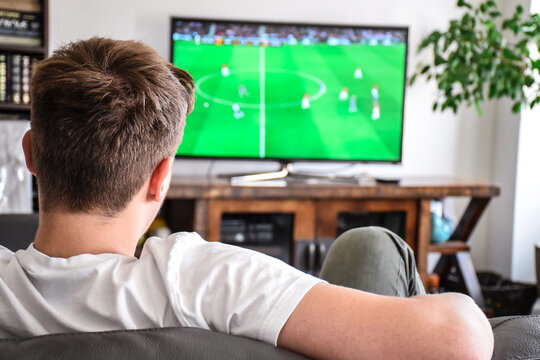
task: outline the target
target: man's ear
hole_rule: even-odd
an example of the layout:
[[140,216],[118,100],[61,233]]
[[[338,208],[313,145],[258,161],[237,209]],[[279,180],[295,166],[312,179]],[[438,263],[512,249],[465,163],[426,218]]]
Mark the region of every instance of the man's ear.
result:
[[160,202],[164,199],[166,194],[169,187],[171,177],[172,173],[173,157],[167,157],[160,162],[155,168],[151,176],[149,184],[148,192],[147,196],[148,200],[153,201]]
[[32,130],[28,130],[23,137],[22,141],[22,145],[26,163],[26,165],[29,171],[34,175],[36,175],[36,173],[32,155],[31,131]]

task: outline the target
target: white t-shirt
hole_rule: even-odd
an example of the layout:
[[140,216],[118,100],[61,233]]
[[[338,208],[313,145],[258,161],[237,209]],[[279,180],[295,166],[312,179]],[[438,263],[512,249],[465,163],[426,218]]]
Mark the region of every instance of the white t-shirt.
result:
[[36,250],[31,244],[27,250],[20,250],[14,253],[0,245],[0,338],[5,338],[75,331],[80,332],[174,326],[198,327],[258,339],[275,345],[281,328],[304,295],[321,280],[295,269],[281,261],[256,252],[225,244],[205,242],[197,233],[177,233],[164,239],[152,238],[147,240],[140,259],[114,254],[84,254],[66,258],[50,257]]

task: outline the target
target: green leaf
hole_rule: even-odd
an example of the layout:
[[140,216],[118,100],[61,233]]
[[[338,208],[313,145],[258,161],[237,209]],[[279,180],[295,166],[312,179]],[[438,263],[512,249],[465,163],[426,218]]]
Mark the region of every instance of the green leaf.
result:
[[488,7],[487,4],[483,3],[481,4],[480,5],[480,10],[482,13],[486,13],[488,11]]
[[445,59],[441,56],[439,54],[435,54],[434,57],[434,65],[437,66],[438,66],[446,62],[446,59]]
[[478,114],[481,115],[482,115],[482,110],[479,104],[479,102],[478,98],[475,98],[474,100],[474,104]]
[[512,19],[508,19],[504,21],[502,27],[504,29],[512,29],[518,26],[516,20]]
[[540,97],[537,96],[531,103],[530,105],[530,109],[532,109],[536,104],[540,103]]
[[458,0],[457,2],[457,6],[460,7],[465,7],[471,9],[472,9],[472,5],[471,5],[465,1],[463,0]]
[[528,43],[528,39],[524,39],[520,41],[515,46],[524,54],[528,54],[528,50],[527,47]]
[[430,65],[427,65],[425,66],[421,69],[420,74],[425,74],[428,70],[429,72],[430,66]]
[[519,54],[514,53],[511,49],[507,48],[504,48],[502,51],[503,56],[508,59],[512,60],[521,61],[522,59],[521,55]]
[[491,28],[487,35],[488,40],[492,43],[498,43],[500,38],[501,38],[501,34],[494,28]]
[[489,85],[489,87],[488,98],[491,99],[496,95],[497,91],[497,89],[496,84],[493,83]]
[[480,22],[482,24],[489,29],[493,28],[494,27],[494,23],[491,20],[487,19],[481,19]]
[[519,113],[521,109],[521,104],[522,106],[521,102],[516,102],[512,107],[512,112],[515,113]]
[[439,40],[442,35],[439,31],[434,31],[428,35],[420,44],[418,48],[419,53],[422,49],[423,49],[427,47],[432,44],[435,45]]

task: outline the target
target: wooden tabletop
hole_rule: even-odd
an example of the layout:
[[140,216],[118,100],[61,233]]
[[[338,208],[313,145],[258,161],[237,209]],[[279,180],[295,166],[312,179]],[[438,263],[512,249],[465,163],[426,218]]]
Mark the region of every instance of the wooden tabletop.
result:
[[228,179],[199,177],[173,176],[167,198],[199,199],[244,198],[258,199],[268,198],[277,199],[281,198],[300,199],[306,198],[313,199],[353,199],[357,198],[368,199],[385,199],[390,197],[396,199],[430,199],[452,196],[459,196],[481,198],[489,198],[500,195],[500,188],[496,185],[452,178],[437,178],[431,177],[405,178],[400,180],[398,184],[383,184],[372,181],[363,181],[359,183],[313,179],[306,181],[292,180],[286,182],[285,186],[258,186],[254,183],[249,186],[232,186]]

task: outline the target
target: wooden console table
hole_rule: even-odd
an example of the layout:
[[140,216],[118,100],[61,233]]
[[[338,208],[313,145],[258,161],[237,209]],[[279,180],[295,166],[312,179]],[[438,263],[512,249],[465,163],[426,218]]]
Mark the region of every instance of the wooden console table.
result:
[[[442,254],[435,270],[441,277],[445,277],[453,265],[457,267],[460,278],[467,293],[483,308],[484,302],[470,256],[468,241],[473,230],[491,198],[498,195],[500,191],[498,186],[450,179],[404,179],[397,185],[367,185],[321,183],[289,182],[286,187],[245,187],[231,186],[228,181],[221,179],[209,180],[203,177],[173,177],[167,199],[176,200],[171,202],[173,216],[169,216],[168,220],[173,230],[194,230],[209,241],[219,241],[221,217],[225,213],[273,213],[286,212],[294,214],[293,241],[336,238],[338,213],[355,211],[376,212],[400,211],[405,213],[405,234],[404,239],[415,251],[417,266],[424,283],[427,277],[427,257],[429,252],[438,252]],[[470,201],[449,241],[441,244],[430,244],[431,224],[430,202],[435,199],[441,199],[446,197],[468,197]]]

